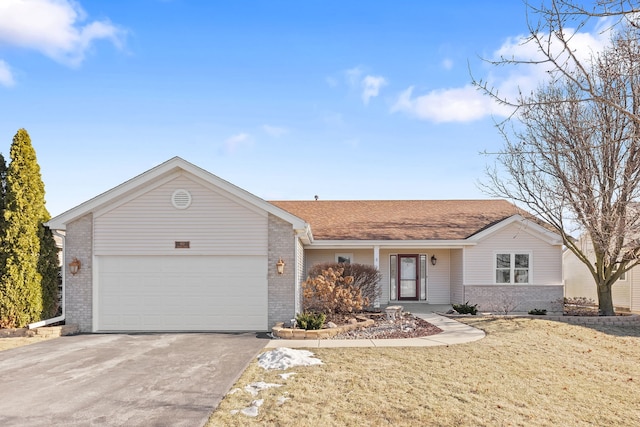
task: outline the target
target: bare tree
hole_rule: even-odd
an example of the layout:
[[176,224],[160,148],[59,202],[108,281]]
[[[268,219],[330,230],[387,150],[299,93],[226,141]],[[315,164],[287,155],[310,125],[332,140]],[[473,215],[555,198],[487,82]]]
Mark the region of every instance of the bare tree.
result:
[[[539,54],[534,58],[501,57],[495,60],[485,60],[495,66],[518,65],[534,65],[545,66],[552,79],[562,79],[572,81],[576,86],[579,100],[607,103],[635,120],[640,120],[640,117],[629,111],[622,105],[615,104],[601,92],[602,87],[592,75],[590,67],[584,62],[583,57],[574,47],[576,35],[595,19],[609,19],[602,31],[618,28],[640,29],[640,2],[633,0],[597,0],[590,9],[573,0],[546,0],[539,7],[526,0],[524,0],[527,12],[528,37],[524,39],[522,45],[532,45]],[[488,82],[472,76],[472,84],[499,103],[514,107],[516,110],[535,100],[524,98],[510,99],[502,94]],[[636,31],[619,31],[617,38],[628,37],[632,40],[638,36]]]
[[[589,269],[597,286],[600,315],[614,314],[610,288],[620,276],[638,263],[640,229],[639,222],[638,177],[640,166],[638,147],[640,53],[638,47],[640,23],[640,2],[633,0],[598,0],[587,7],[574,0],[546,0],[538,6],[526,1],[529,37],[523,43],[533,45],[540,56],[533,58],[502,57],[489,62],[496,66],[515,65],[545,65],[550,78],[544,86],[530,95],[509,99],[485,81],[473,79],[474,85],[500,103],[514,108],[514,115],[498,126],[506,141],[504,152],[499,155],[497,163],[503,168],[504,176],[496,168],[487,171],[491,181],[484,188],[491,194],[520,201],[554,227],[561,235],[565,244]],[[611,48],[586,58],[575,49],[577,34],[595,20],[606,18],[604,30],[614,33]],[[570,237],[572,223],[585,236],[588,246],[581,246]]]
[[[614,315],[611,287],[623,273],[639,263],[640,243],[640,120],[640,31],[627,24],[612,40],[611,45],[577,68],[562,71],[558,77],[545,84],[528,96],[517,100],[518,110],[511,120],[500,126],[505,142],[504,151],[497,156],[498,167],[488,170],[489,182],[484,184],[484,190],[493,195],[510,198],[524,205],[555,228],[562,237],[565,245],[588,267],[596,285],[601,315]],[[584,233],[591,245],[587,250],[571,237],[573,223]],[[598,96],[588,96],[591,91]]]

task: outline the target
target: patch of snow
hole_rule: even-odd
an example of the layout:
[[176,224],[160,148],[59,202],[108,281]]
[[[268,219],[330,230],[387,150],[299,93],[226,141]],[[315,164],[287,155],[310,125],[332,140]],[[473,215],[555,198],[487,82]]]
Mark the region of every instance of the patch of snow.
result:
[[266,352],[258,356],[260,366],[266,370],[271,369],[276,369],[285,370],[294,366],[309,366],[323,364],[320,359],[312,357],[313,353],[306,350],[297,350],[284,347],[280,347],[270,351]]
[[228,395],[232,395],[236,393],[241,391],[241,389],[239,388],[235,388],[231,390],[226,394]]
[[255,382],[245,386],[244,390],[248,392],[252,395],[255,396],[262,390],[274,387],[280,387],[283,385],[271,383],[267,383],[262,381],[259,382]]
[[292,373],[287,373],[279,374],[280,377],[284,380],[286,380],[292,376],[297,374],[294,372],[290,372]]
[[285,396],[282,396],[278,398],[276,402],[276,405],[279,406],[283,405],[286,401],[290,400],[290,398]]
[[251,417],[257,417],[258,415],[258,407],[252,406],[245,408],[240,411],[243,415]]
[[255,417],[258,415],[258,408],[263,405],[264,401],[263,399],[258,399],[251,402],[251,406],[248,407],[241,410],[240,412],[246,416]]

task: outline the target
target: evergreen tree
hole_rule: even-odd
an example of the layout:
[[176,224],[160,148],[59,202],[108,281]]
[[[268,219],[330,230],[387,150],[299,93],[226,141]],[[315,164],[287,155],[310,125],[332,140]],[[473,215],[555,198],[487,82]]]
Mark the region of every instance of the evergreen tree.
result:
[[[6,177],[7,168],[6,163],[4,156],[0,152],[0,247],[1,249],[2,236],[2,230],[4,230],[4,215],[5,199]],[[4,276],[5,268],[5,261],[1,250],[0,251],[0,279]]]
[[41,224],[40,229],[40,254],[38,267],[38,271],[42,278],[41,284],[42,288],[42,318],[45,319],[51,318],[56,316],[59,308],[59,302],[58,297],[59,293],[60,275],[59,277],[60,270],[58,254],[59,250],[54,239],[52,231],[47,227]]
[[10,150],[11,161],[7,169],[5,197],[4,226],[0,233],[0,263],[5,266],[0,279],[0,327],[24,327],[29,323],[40,319],[43,310],[42,295],[42,278],[39,270],[41,224],[50,218],[44,204],[44,187],[36,157],[29,135],[25,129],[20,129],[14,137]]
[[[5,197],[6,179],[7,167],[6,162],[4,157],[0,152],[0,230],[4,229],[3,223],[4,221],[4,217]],[[1,278],[3,266],[0,264],[0,276]]]

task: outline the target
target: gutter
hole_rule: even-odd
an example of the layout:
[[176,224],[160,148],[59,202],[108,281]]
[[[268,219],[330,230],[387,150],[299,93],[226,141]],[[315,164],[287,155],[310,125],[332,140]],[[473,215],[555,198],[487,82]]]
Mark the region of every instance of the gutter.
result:
[[371,249],[378,245],[381,249],[398,248],[412,248],[445,249],[458,249],[477,245],[478,242],[466,240],[316,240],[309,244],[305,245],[305,249],[325,249],[348,248],[356,248]]
[[51,230],[54,234],[62,238],[62,246],[63,256],[61,269],[62,281],[62,299],[61,303],[62,309],[62,315],[52,318],[43,320],[29,324],[28,325],[28,329],[33,329],[49,325],[50,324],[57,323],[65,320],[66,314],[65,306],[66,298],[65,286],[66,282],[66,272],[65,266],[66,262],[65,255],[65,241],[66,235],[58,232],[58,230]]

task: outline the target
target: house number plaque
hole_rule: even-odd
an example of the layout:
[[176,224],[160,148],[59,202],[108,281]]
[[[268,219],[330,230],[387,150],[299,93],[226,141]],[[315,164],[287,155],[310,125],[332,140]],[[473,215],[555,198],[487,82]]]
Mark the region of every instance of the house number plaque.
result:
[[178,249],[185,249],[190,248],[190,242],[188,241],[175,241],[175,248]]

